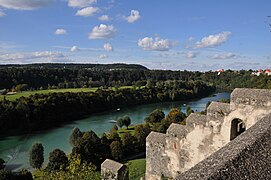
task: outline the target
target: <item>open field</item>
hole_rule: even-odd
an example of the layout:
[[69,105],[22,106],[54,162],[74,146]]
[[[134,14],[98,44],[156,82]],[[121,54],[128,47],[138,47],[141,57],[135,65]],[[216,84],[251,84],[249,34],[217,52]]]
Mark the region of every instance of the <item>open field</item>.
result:
[[[0,95],[0,100],[3,100],[5,96],[6,100],[8,100],[12,101],[17,99],[23,96],[26,97],[28,97],[35,94],[41,94],[56,93],[73,92],[71,93],[86,92],[95,92],[98,88],[96,87],[94,88],[77,88],[59,89],[55,89],[43,90],[27,91],[19,92],[14,94],[8,95]],[[122,86],[118,89],[132,88],[134,86]],[[112,89],[115,90],[114,86]]]
[[126,164],[128,166],[129,170],[129,179],[134,180],[140,180],[141,177],[144,176],[146,168],[146,159],[144,158],[140,158],[142,159],[137,159],[128,161]]
[[128,129],[125,127],[122,128],[117,131],[120,136],[122,136],[123,133],[130,133],[132,135],[136,134],[135,133],[135,126],[134,125],[130,125],[128,128]]

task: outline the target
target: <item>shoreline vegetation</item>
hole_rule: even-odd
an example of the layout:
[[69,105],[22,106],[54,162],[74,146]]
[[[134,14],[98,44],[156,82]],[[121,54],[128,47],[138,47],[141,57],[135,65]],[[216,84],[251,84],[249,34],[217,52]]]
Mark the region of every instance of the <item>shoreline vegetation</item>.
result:
[[136,87],[134,86],[130,86],[107,88],[99,88],[93,92],[80,92],[63,92],[43,94],[38,94],[36,93],[27,97],[21,97],[12,101],[6,99],[0,102],[0,123],[1,137],[11,133],[21,133],[45,129],[63,124],[67,122],[76,120],[82,117],[88,116],[94,113],[102,112],[108,110],[130,106],[160,102],[171,101],[188,100],[207,96],[215,92],[215,87],[199,81],[190,81],[186,82],[182,81],[163,81],[155,84],[149,81],[143,86]]

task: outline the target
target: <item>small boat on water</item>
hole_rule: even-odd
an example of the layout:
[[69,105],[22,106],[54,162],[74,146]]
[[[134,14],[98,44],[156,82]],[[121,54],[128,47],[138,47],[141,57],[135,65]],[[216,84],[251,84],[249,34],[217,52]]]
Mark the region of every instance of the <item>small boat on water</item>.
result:
[[120,108],[118,108],[117,111],[120,111]]
[[118,121],[114,120],[109,120],[110,123],[116,123]]

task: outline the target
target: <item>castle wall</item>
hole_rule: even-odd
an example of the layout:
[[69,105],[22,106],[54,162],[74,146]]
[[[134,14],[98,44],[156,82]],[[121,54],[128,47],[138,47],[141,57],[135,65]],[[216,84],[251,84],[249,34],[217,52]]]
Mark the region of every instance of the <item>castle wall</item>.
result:
[[[207,115],[191,114],[186,120],[186,126],[173,123],[168,129],[166,134],[156,133],[151,133],[147,139],[147,155],[146,159],[147,163],[146,175],[146,179],[161,179],[161,176],[174,178],[179,174],[185,172],[230,142],[231,128],[232,120],[237,118],[243,121],[247,129],[254,125],[258,121],[271,112],[271,90],[247,89],[235,89],[231,95],[231,100],[230,104],[215,102],[211,103],[207,110]],[[154,139],[159,139],[158,146]]]
[[184,173],[177,176],[176,179],[183,180],[181,179],[187,180],[202,179],[200,180],[215,179],[230,179],[235,180],[256,179],[260,180],[271,179],[271,115],[268,115],[262,119],[245,132],[219,150]]

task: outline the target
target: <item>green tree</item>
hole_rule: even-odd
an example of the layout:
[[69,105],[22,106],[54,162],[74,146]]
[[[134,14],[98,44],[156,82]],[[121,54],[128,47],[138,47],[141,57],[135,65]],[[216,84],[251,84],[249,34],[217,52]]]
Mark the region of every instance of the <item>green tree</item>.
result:
[[123,155],[123,151],[121,142],[119,141],[113,141],[110,145],[111,153],[112,157],[116,160],[120,160],[121,159]]
[[120,141],[120,137],[117,131],[113,129],[112,129],[108,135],[108,139],[115,141]]
[[16,179],[23,180],[32,180],[33,179],[32,174],[31,172],[26,169],[21,169],[18,174],[15,175],[17,176]]
[[173,110],[172,108],[168,114],[165,119],[166,119],[166,120],[169,125],[174,122],[174,123],[178,123],[183,121],[186,117],[186,115],[177,108],[173,108]]
[[127,128],[128,130],[128,126],[131,124],[131,120],[129,116],[127,115],[123,117],[123,122],[124,124]]
[[154,123],[161,122],[161,121],[165,116],[164,112],[162,110],[158,109],[157,109],[153,111],[145,118],[145,122],[152,123],[152,124]]
[[37,168],[39,169],[41,168],[44,161],[44,149],[41,143],[37,143],[33,144],[29,152],[29,160],[30,164],[33,168]]
[[143,124],[135,126],[135,135],[134,135],[137,139],[138,142],[140,146],[145,146],[146,142],[146,137],[148,136],[151,131],[150,126],[147,124],[141,125]]
[[116,122],[117,126],[119,126],[121,129],[124,125],[124,119],[122,118],[118,118],[117,120],[117,124]]
[[1,157],[0,160],[0,170],[5,168],[5,162]]
[[59,149],[57,149],[53,150],[53,151],[49,153],[49,162],[47,166],[48,170],[54,170],[65,169],[68,165],[68,159],[66,155],[63,151]]
[[0,179],[3,180],[8,180],[12,179],[12,173],[9,171],[5,169],[0,169]]
[[82,162],[81,158],[77,156],[72,156],[74,157],[71,157],[69,165],[66,169],[67,170],[60,170],[56,172],[54,171],[48,171],[45,173],[46,177],[46,179],[57,180],[75,179],[76,180],[86,179],[89,180],[101,180],[100,175],[96,168],[92,163]]
[[134,136],[133,136],[129,133],[125,132],[122,136],[121,140],[122,138],[122,144],[125,149],[129,149],[133,148],[133,146]]
[[79,128],[74,128],[71,133],[71,134],[69,138],[69,142],[73,148],[74,147],[77,145],[78,141],[83,135]]
[[118,130],[118,126],[116,124],[110,129],[112,130],[116,130],[117,131]]
[[189,105],[188,107],[187,105],[186,112],[187,117],[188,116],[192,113],[194,113],[194,112]]

